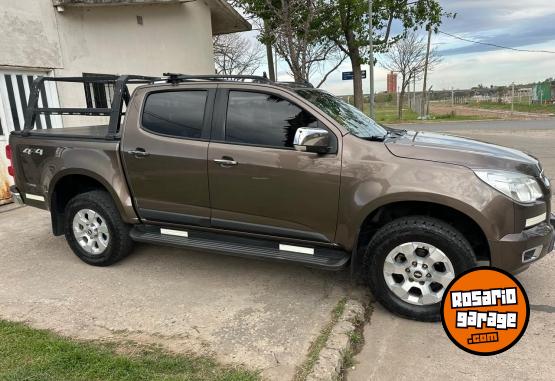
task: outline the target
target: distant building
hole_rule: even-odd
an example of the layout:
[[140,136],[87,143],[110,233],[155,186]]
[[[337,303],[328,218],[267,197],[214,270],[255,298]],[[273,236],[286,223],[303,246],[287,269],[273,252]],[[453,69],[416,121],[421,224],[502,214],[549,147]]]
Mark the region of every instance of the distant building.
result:
[[532,96],[532,100],[537,103],[544,103],[552,101],[552,90],[554,82],[548,81],[535,84],[533,89]]
[[397,73],[394,73],[392,70],[391,72],[387,74],[387,92],[390,93],[396,93],[397,91]]

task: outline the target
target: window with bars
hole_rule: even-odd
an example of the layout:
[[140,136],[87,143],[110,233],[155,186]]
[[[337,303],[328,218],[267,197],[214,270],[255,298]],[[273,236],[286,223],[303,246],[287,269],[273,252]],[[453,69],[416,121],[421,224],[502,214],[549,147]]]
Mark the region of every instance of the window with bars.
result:
[[[84,87],[86,100],[86,108],[107,108],[111,107],[112,102],[114,94],[115,84],[89,83],[84,83]],[[91,73],[83,73],[83,77],[92,77],[105,76],[105,74]]]
[[[0,70],[0,136],[6,136],[12,131],[19,131],[23,129],[24,125],[24,119],[28,101],[29,91],[35,77],[34,75],[15,72],[8,72]],[[47,87],[40,88],[39,99],[39,107],[57,107],[57,95],[55,88]],[[61,127],[61,118],[46,114],[36,119],[35,127],[38,129],[43,129],[55,127]]]

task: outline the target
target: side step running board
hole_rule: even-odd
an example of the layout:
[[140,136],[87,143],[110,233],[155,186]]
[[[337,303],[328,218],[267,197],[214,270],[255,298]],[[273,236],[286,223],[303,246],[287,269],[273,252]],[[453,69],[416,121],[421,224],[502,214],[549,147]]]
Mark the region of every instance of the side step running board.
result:
[[277,241],[254,238],[249,238],[192,230],[187,231],[161,228],[157,226],[147,225],[136,225],[129,234],[134,241],[161,245],[165,245],[194,250],[207,251],[222,254],[257,259],[299,263],[309,267],[331,270],[339,270],[345,267],[350,258],[350,254],[342,250],[316,246],[312,247],[289,243],[285,241]]

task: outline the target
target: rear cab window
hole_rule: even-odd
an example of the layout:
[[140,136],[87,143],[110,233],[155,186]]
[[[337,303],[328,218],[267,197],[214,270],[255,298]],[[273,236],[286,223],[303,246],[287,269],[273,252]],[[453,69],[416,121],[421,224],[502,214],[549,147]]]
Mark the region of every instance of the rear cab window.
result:
[[202,135],[203,126],[206,102],[208,95],[208,90],[180,90],[178,91],[172,91],[156,92],[148,94],[144,104],[142,118],[142,127],[146,130],[153,133],[174,137],[194,139],[200,139]]

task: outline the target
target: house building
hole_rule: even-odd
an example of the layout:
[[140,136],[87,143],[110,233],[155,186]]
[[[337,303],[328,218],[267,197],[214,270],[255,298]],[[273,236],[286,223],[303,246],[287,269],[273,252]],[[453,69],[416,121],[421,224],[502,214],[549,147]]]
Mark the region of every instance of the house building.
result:
[[[209,74],[214,72],[213,48],[212,39],[213,35],[250,30],[251,26],[239,13],[224,0],[0,0],[0,204],[9,198],[8,185],[13,181],[7,172],[7,161],[4,153],[10,131],[22,129],[24,123],[23,116],[33,77],[38,75],[57,76],[80,76],[84,74],[135,74],[159,76],[164,72],[172,72],[196,74]],[[47,86],[41,93],[39,105],[74,107],[85,107],[74,103],[83,98],[89,107],[109,107],[111,97],[110,86],[83,88],[82,84],[60,88],[48,81]],[[43,116],[37,122],[37,128],[60,128],[67,124],[66,120],[58,116]]]

